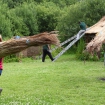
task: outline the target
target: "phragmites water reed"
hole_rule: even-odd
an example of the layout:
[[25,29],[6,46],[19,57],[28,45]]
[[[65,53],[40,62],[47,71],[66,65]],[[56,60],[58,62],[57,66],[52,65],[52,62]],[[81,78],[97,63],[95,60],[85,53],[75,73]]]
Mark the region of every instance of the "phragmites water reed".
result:
[[26,38],[13,39],[7,40],[9,41],[0,42],[0,57],[4,57],[9,55],[14,54],[23,50],[29,47],[34,46],[40,46],[46,44],[51,44],[59,46],[60,42],[57,36],[59,35],[54,31],[53,31],[49,33],[47,32],[41,33],[36,35],[25,37]]

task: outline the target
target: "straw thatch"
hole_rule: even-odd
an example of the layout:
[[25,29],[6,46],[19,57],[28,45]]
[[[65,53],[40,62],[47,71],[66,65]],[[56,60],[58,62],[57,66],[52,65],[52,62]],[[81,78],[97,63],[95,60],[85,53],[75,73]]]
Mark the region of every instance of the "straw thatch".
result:
[[104,29],[105,23],[105,16],[101,19],[97,22],[97,23],[90,27],[88,28],[90,29],[85,32],[87,34],[93,34],[94,33],[95,34],[100,32]]
[[93,54],[95,52],[99,52],[101,50],[102,46],[105,42],[105,15],[100,21],[91,27],[90,27],[88,31],[86,31],[86,34],[96,34],[93,40],[87,44],[86,49],[89,53]]
[[40,46],[46,44],[50,44],[59,45],[60,43],[59,39],[57,38],[58,34],[53,32],[52,33],[44,32],[45,33],[36,34],[38,35],[29,36],[24,38],[16,39],[11,39],[7,41],[1,42],[0,43],[0,57],[4,57],[9,55],[14,54],[23,50],[32,46]]

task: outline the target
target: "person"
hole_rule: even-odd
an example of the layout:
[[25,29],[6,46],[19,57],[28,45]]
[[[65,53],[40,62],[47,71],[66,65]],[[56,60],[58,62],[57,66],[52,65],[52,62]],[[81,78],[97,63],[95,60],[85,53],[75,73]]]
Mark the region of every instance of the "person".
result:
[[18,35],[14,36],[14,39],[20,39],[20,37],[21,36]]
[[45,62],[45,58],[47,54],[53,62],[54,59],[51,54],[49,45],[47,44],[43,46],[43,53],[42,58],[42,62]]
[[86,22],[79,22],[79,23],[81,30],[86,30],[87,26],[85,23]]
[[[3,68],[3,58],[0,58],[0,76],[1,76]],[[0,95],[2,91],[2,90],[0,87]]]
[[77,37],[78,40],[80,36],[80,35],[86,31],[87,25],[86,26],[85,22],[79,22],[80,29],[82,29],[78,32]]
[[[1,76],[3,68],[3,58],[0,58],[0,76]],[[0,34],[0,42],[2,42],[2,36]],[[0,95],[2,91],[2,88],[0,88]]]
[[[22,55],[22,54],[23,53],[20,52],[16,53],[16,57],[17,57],[19,62],[23,62],[21,61]],[[18,40],[21,38],[19,35],[16,35],[12,38]]]

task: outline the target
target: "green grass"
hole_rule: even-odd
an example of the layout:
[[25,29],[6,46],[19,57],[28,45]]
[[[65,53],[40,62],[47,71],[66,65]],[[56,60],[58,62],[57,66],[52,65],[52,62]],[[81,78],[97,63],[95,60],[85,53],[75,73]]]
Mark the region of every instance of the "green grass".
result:
[[41,60],[27,60],[20,63],[4,63],[4,70],[2,75],[0,78],[0,85],[3,89],[3,91],[0,97],[0,105],[105,105],[105,81],[100,80],[100,78],[104,78],[105,76],[105,70],[104,63],[102,62],[86,62],[85,65],[83,61],[81,61],[75,60],[74,56],[72,55],[63,55],[56,61],[55,62],[51,62],[49,58],[45,60],[47,61],[43,63],[42,64]]

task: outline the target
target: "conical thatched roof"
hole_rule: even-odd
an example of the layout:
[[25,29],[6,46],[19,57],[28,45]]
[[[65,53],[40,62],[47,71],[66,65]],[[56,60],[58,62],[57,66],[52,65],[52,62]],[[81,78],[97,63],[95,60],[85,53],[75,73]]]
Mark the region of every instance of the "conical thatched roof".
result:
[[88,28],[90,29],[85,32],[87,34],[93,34],[94,33],[95,34],[101,32],[105,27],[105,15],[104,17],[97,22],[97,23],[90,27]]
[[105,42],[105,15],[101,20],[91,27],[90,26],[89,30],[86,31],[86,34],[96,34],[96,35],[93,40],[89,43],[87,44],[86,49],[89,53],[99,52],[102,46]]

